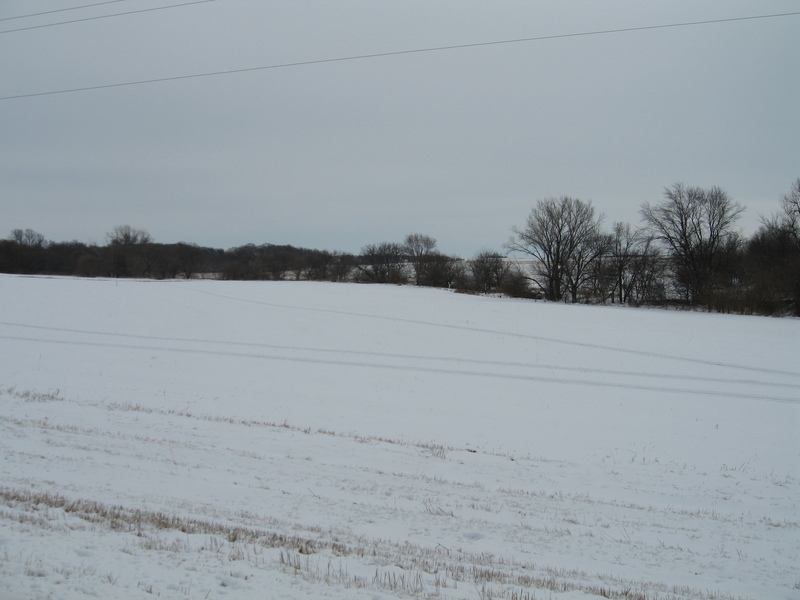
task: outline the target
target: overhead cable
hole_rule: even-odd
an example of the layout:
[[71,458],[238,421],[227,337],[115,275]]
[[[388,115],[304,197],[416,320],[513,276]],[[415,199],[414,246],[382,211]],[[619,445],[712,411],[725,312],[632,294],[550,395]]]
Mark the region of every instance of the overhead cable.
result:
[[127,1],[128,0],[105,0],[107,1],[73,7],[52,10],[43,12],[11,17],[0,18],[0,22],[25,18],[35,17],[40,16],[62,12],[64,12],[86,8]]
[[709,20],[593,31],[482,42],[395,51],[302,61],[226,70],[116,83],[14,95],[0,97],[0,101],[79,92],[182,80],[226,75],[265,70],[289,68],[338,62],[361,60],[471,48],[580,37],[615,34],[631,32],[683,27],[797,16],[800,12],[784,13]]
[[84,18],[54,23],[31,26],[20,28],[0,31],[0,35],[5,34],[51,27],[90,21],[109,18],[129,15],[157,11],[216,1],[217,0],[192,0],[194,1],[184,3],[138,10]]

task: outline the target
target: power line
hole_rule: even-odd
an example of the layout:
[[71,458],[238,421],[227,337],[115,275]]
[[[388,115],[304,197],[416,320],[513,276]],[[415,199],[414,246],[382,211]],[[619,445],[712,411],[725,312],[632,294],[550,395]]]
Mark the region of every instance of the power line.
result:
[[472,43],[405,50],[294,62],[193,74],[74,88],[0,97],[0,101],[79,92],[182,80],[226,75],[273,69],[289,68],[338,62],[361,60],[413,54],[428,53],[460,49],[579,37],[615,34],[631,32],[725,23],[763,19],[799,16],[800,12],[785,13],[709,20],[624,28],[542,36],[504,40]]
[[190,5],[217,1],[215,0],[192,0],[194,1],[184,3],[138,10],[84,18],[54,23],[26,27],[8,30],[0,31],[0,35],[10,33],[51,27],[108,18],[142,13],[162,10],[187,6]]
[[127,0],[105,0],[107,1],[67,8],[53,10],[37,13],[4,18],[0,18],[0,22],[25,18],[27,18],[75,10],[103,5],[116,3],[125,1]]

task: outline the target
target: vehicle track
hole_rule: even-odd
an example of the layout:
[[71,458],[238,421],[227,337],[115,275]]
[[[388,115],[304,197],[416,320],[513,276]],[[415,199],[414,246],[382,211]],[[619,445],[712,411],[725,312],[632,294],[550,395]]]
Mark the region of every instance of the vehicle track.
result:
[[[164,346],[152,346],[71,340],[62,340],[0,335],[0,339],[32,343],[98,347],[151,352],[166,352],[182,354],[210,355],[218,357],[243,358],[278,362],[301,363],[384,370],[477,378],[529,381],[533,382],[646,391],[673,394],[746,399],[792,404],[800,404],[800,397],[776,396],[750,392],[735,392],[728,390],[705,389],[628,383],[609,381],[539,375],[430,367],[422,365],[403,365],[362,361],[354,361],[228,351]],[[760,387],[765,382],[754,382]],[[681,376],[676,376],[672,379],[680,380]],[[652,378],[658,375],[646,375]]]

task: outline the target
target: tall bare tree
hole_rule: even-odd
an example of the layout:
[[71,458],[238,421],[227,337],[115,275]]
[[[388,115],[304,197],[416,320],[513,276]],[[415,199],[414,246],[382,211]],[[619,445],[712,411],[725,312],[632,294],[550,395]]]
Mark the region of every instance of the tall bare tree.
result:
[[413,233],[407,235],[404,241],[403,247],[412,265],[415,277],[415,283],[419,286],[426,277],[428,269],[431,263],[431,258],[437,254],[436,249],[436,240],[429,236],[417,233]]
[[531,280],[542,290],[546,299],[559,301],[568,295],[573,302],[577,302],[581,286],[587,281],[595,261],[607,250],[608,238],[599,230],[603,217],[596,217],[591,203],[565,196],[540,200],[528,216],[525,227],[511,229],[515,235],[506,246],[511,250],[531,256],[534,260]]
[[621,303],[638,303],[658,299],[658,291],[654,286],[660,277],[660,254],[651,235],[640,229],[633,230],[629,223],[616,222],[612,228],[612,244],[605,262],[611,276],[612,302],[615,298]]
[[643,219],[655,239],[663,243],[670,255],[674,279],[684,296],[685,301],[691,304],[698,304],[706,301],[718,275],[723,271],[738,243],[738,237],[733,227],[745,208],[734,202],[722,188],[714,187],[706,190],[699,187],[687,187],[677,182],[670,188],[665,189],[663,201],[655,206],[645,203],[640,210]]
[[566,287],[572,302],[577,302],[583,291],[593,278],[595,270],[594,268],[608,252],[611,246],[611,236],[602,232],[600,228],[601,219],[595,220],[593,216],[593,210],[589,204],[590,211],[580,214],[572,215],[574,226],[570,229],[569,244],[570,251],[567,255],[563,273]]

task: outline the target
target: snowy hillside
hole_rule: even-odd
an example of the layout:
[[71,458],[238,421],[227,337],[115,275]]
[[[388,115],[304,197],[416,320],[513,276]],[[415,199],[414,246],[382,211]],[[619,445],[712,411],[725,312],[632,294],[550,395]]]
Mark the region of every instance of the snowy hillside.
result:
[[578,306],[462,295],[428,288],[287,282],[143,281],[0,276],[0,599],[181,598],[485,599],[687,598],[800,598],[800,321],[671,311]]

